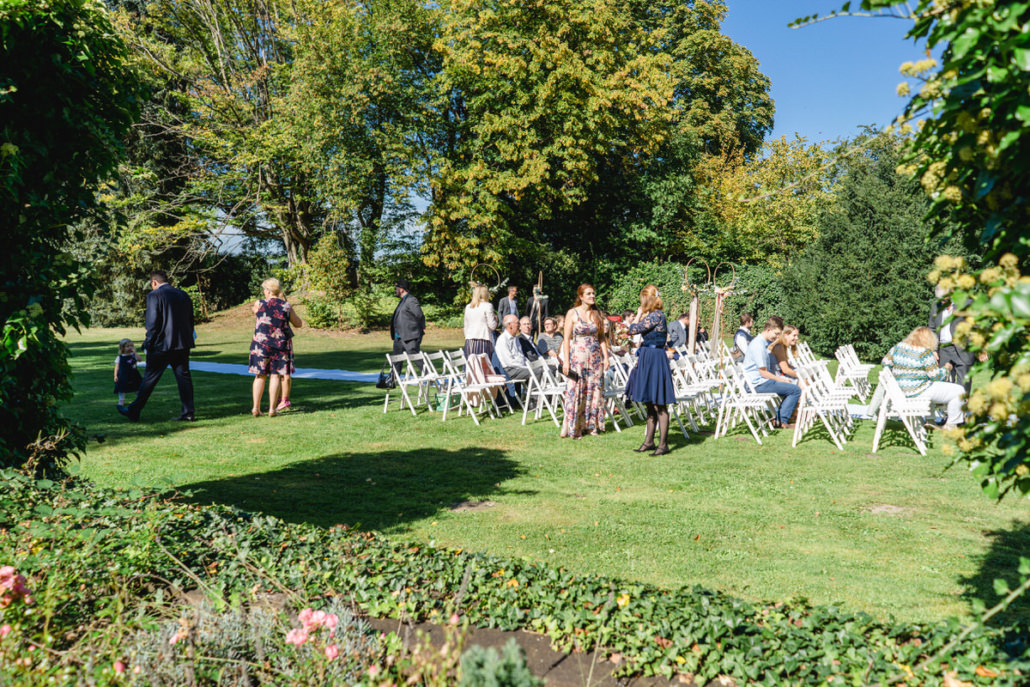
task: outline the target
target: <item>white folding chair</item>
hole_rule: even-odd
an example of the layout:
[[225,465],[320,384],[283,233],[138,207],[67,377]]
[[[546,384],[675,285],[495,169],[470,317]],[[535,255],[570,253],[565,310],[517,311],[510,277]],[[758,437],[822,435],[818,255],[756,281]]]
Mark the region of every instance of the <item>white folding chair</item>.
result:
[[[415,407],[408,393],[408,387],[414,386],[421,387],[421,381],[413,363],[406,353],[394,354],[386,354],[386,358],[395,382],[396,388],[400,390],[399,407],[403,408],[406,402],[413,415],[417,415]],[[383,412],[387,413],[391,389],[386,389],[384,401]],[[421,391],[418,396],[419,401],[421,405]]]
[[724,383],[716,425],[715,438],[725,436],[730,428],[743,420],[747,425],[752,435],[758,443],[762,444],[759,432],[764,436],[768,436],[767,427],[773,418],[779,399],[778,395],[757,393],[747,385],[742,371],[735,365],[729,365],[723,369]]
[[795,427],[792,446],[796,447],[807,431],[813,427],[816,419],[820,419],[839,450],[843,450],[843,445],[851,431],[852,425],[847,402],[849,397],[834,389],[828,387],[817,371],[811,367],[799,367],[797,370],[802,391],[798,406],[797,421]]
[[867,402],[872,388],[867,377],[874,366],[869,364],[863,364],[859,362],[853,346],[839,346],[835,352],[835,356],[838,361],[837,380],[837,386],[844,387],[850,385],[854,390],[855,394],[863,403]]
[[901,420],[922,456],[927,454],[925,421],[932,415],[930,400],[919,396],[910,398],[906,396],[889,368],[884,367],[879,374],[879,383],[885,386],[885,395],[880,407],[873,442],[872,452],[876,453],[888,418]]
[[[536,406],[534,413],[535,420],[542,416],[542,410],[546,408],[555,424],[560,428],[560,423],[555,412],[556,399],[561,399],[564,393],[564,385],[560,385],[550,377],[548,367],[545,363],[538,371],[531,365],[527,367],[529,374],[529,379],[526,385],[525,399],[523,403],[523,413],[522,424],[525,425],[530,406],[535,400]],[[559,405],[560,400],[556,400]]]

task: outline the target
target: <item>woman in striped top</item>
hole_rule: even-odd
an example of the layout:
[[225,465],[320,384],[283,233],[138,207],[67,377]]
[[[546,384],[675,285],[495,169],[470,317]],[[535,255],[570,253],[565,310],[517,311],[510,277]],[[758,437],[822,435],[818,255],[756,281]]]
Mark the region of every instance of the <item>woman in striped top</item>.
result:
[[962,408],[965,389],[960,385],[944,381],[947,377],[951,366],[948,362],[944,368],[939,367],[937,352],[937,337],[929,327],[917,327],[903,341],[891,348],[882,361],[883,366],[890,368],[900,387],[907,397],[924,396],[934,403],[947,405],[948,415],[945,428],[952,428],[965,422],[965,417]]

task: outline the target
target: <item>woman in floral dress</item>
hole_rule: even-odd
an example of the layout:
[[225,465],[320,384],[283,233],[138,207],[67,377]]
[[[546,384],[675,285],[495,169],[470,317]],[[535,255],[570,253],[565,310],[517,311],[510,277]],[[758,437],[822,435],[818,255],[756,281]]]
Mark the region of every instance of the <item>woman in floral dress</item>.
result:
[[595,304],[596,292],[590,284],[581,284],[578,289],[575,304],[565,317],[564,338],[561,349],[562,371],[567,378],[564,402],[564,414],[561,437],[581,438],[584,432],[596,435],[605,429],[603,400],[603,375],[608,366],[609,354],[605,333],[605,322]]
[[281,380],[287,380],[294,371],[291,324],[299,328],[304,324],[286,300],[282,298],[280,284],[277,279],[269,278],[262,283],[264,298],[255,302],[251,308],[257,318],[249,355],[249,372],[256,375],[252,390],[253,401],[252,414],[256,418],[262,414],[260,408],[266,377],[271,376],[269,384],[269,416],[273,417],[288,404],[286,395],[277,408]]

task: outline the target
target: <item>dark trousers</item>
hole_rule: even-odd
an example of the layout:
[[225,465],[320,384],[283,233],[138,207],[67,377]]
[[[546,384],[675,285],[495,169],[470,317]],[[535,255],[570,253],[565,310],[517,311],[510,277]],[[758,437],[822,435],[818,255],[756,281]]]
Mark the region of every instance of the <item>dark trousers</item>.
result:
[[939,364],[942,368],[946,363],[950,362],[953,367],[948,380],[964,386],[968,395],[971,388],[971,379],[968,383],[966,379],[968,373],[972,366],[972,361],[969,360],[969,354],[960,353],[954,345],[947,345],[939,347]]
[[189,349],[182,349],[173,351],[148,353],[146,363],[146,371],[135,400],[128,406],[131,417],[138,419],[143,408],[166,368],[170,365],[177,382],[178,390],[182,406],[182,415],[194,415],[194,392],[189,367]]
[[404,341],[395,338],[393,341],[393,356],[402,353],[414,354],[420,352],[420,346],[421,340],[419,339]]

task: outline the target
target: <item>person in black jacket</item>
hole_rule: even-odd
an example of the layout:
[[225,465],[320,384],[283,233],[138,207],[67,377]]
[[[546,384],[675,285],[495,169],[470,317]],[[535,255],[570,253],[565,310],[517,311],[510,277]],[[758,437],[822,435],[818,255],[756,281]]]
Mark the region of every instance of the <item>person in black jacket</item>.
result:
[[186,421],[195,421],[194,393],[189,367],[190,348],[195,347],[193,309],[191,300],[185,292],[170,285],[166,271],[156,270],[150,274],[151,291],[146,297],[146,332],[143,347],[147,354],[146,371],[135,400],[128,406],[118,406],[118,412],[134,422],[139,420],[141,412],[154,388],[160,379],[166,367],[171,366],[176,379],[181,403],[181,414],[175,420]]
[[401,279],[396,283],[395,293],[400,299],[392,316],[390,333],[393,344],[393,355],[405,352],[411,354],[420,352],[421,343],[426,327],[425,317],[418,301],[409,291],[411,286],[407,280]]

